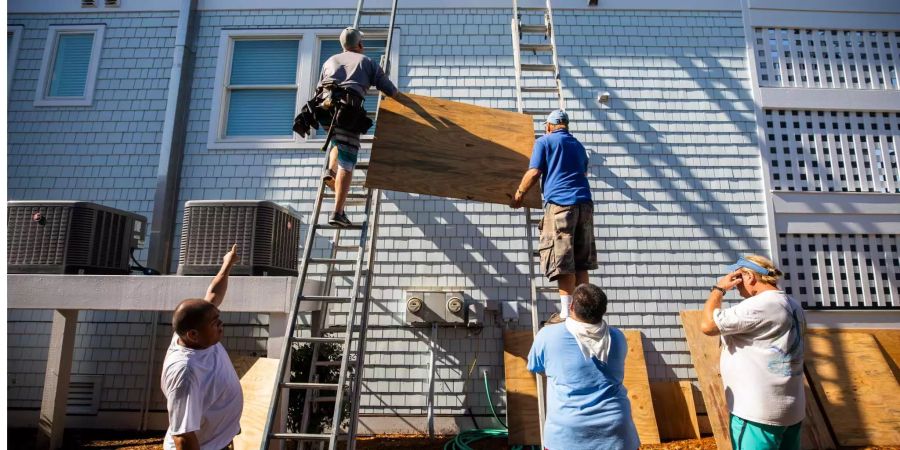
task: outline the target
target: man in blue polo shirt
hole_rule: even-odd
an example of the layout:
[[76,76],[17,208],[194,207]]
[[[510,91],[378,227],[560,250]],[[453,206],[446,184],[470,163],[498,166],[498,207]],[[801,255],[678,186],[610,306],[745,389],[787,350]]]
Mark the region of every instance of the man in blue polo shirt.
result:
[[557,281],[561,304],[559,318],[567,318],[572,294],[576,286],[588,282],[588,271],[598,268],[593,231],[593,203],[587,176],[588,158],[585,148],[568,130],[569,117],[565,111],[558,110],[551,113],[546,120],[546,134],[537,140],[534,145],[528,170],[524,175],[511,203],[512,208],[520,208],[526,194],[540,178],[544,203],[544,215],[540,225],[539,249],[542,269],[550,281]]

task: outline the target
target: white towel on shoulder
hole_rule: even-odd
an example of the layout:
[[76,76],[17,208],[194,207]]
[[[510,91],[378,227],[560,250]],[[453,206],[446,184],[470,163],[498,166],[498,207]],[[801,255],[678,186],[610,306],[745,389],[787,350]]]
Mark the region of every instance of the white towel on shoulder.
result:
[[576,321],[572,317],[568,317],[565,321],[566,328],[575,338],[586,360],[593,357],[602,363],[606,363],[608,359],[610,348],[610,336],[609,327],[605,321],[602,321],[598,324],[592,324]]

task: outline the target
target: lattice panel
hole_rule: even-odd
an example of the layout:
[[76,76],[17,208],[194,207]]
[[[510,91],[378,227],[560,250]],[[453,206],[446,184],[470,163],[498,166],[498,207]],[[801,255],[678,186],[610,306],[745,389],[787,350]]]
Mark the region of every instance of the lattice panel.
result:
[[900,235],[816,235],[780,234],[779,238],[781,267],[785,274],[784,285],[785,292],[800,301],[804,307],[829,309],[844,308],[900,308],[900,257],[898,251],[900,244]]
[[791,110],[775,110],[765,109],[766,149],[765,153],[770,169],[772,189],[784,191],[868,192],[900,193],[900,171],[897,150],[897,142],[900,137],[900,113]]
[[869,31],[756,28],[754,37],[759,85],[763,87],[808,87],[874,89],[900,89],[896,67],[900,54],[900,31]]

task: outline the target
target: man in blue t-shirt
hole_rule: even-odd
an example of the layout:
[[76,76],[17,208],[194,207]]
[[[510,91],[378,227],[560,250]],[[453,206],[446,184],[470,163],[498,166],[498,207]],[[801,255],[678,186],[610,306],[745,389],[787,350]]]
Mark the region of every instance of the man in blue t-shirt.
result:
[[527,367],[530,372],[546,374],[548,387],[543,446],[550,450],[636,450],[640,444],[635,425],[632,419],[630,401],[623,383],[627,345],[624,335],[620,330],[610,327],[603,319],[607,304],[607,296],[598,286],[583,283],[575,289],[569,315],[563,324],[545,326],[537,334],[528,356]]
[[527,192],[540,178],[544,202],[544,215],[539,227],[540,231],[539,251],[542,269],[550,281],[557,281],[561,304],[559,318],[566,319],[575,286],[588,282],[588,271],[598,268],[593,231],[593,203],[587,178],[588,158],[585,148],[568,130],[569,117],[565,111],[558,110],[551,113],[546,120],[546,134],[535,141],[528,170],[524,175],[510,205],[514,208],[520,208]]

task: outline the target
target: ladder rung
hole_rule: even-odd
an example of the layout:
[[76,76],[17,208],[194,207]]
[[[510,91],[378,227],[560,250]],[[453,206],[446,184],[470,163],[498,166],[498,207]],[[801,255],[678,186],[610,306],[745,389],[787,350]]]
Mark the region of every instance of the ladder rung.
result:
[[311,441],[309,440],[322,441],[327,441],[331,439],[331,436],[327,434],[318,434],[296,433],[274,433],[270,436],[275,439],[288,440]]
[[537,71],[556,72],[556,66],[552,64],[521,64],[520,66],[523,71]]
[[307,390],[311,389],[332,390],[339,390],[340,386],[335,383],[321,383],[299,382],[283,382],[280,386],[286,389]]
[[537,290],[539,292],[556,292],[558,291],[558,287],[538,287]]
[[316,229],[329,230],[333,230],[337,229],[346,230],[362,230],[363,226],[358,224],[349,226],[336,226],[328,224],[320,224],[316,225]]
[[558,88],[556,87],[521,87],[521,91],[524,93],[525,92],[557,92]]
[[355,264],[357,259],[338,258],[309,258],[308,262],[316,264]]
[[344,343],[344,337],[293,337],[290,339],[294,342],[313,343],[329,343],[340,344]]
[[390,15],[392,11],[360,11],[360,15],[385,16]]
[[338,367],[340,366],[342,362],[338,360],[326,360],[324,361],[317,361],[316,360],[315,365],[321,367]]
[[309,301],[317,301],[335,303],[349,303],[349,297],[345,296],[336,296],[314,295],[301,295],[299,299]]
[[[351,270],[333,270],[328,273],[332,276],[338,277],[343,276],[353,276],[355,275],[355,271]],[[361,271],[361,274],[365,274],[366,270],[365,269]]]
[[315,403],[335,402],[336,400],[336,396],[328,396],[324,397],[318,397],[311,400]]
[[554,111],[554,109],[548,108],[543,108],[539,109],[523,109],[523,114],[532,115],[543,115],[548,114],[553,111]]
[[547,29],[546,25],[526,25],[522,24],[524,25],[520,25],[520,33],[532,33],[547,34]]
[[540,51],[552,51],[553,47],[549,44],[520,44],[520,51],[531,51],[535,52]]
[[[348,193],[346,197],[346,199],[367,199],[369,195],[366,193]],[[324,194],[324,198],[332,199],[336,198],[334,192],[327,192]]]

